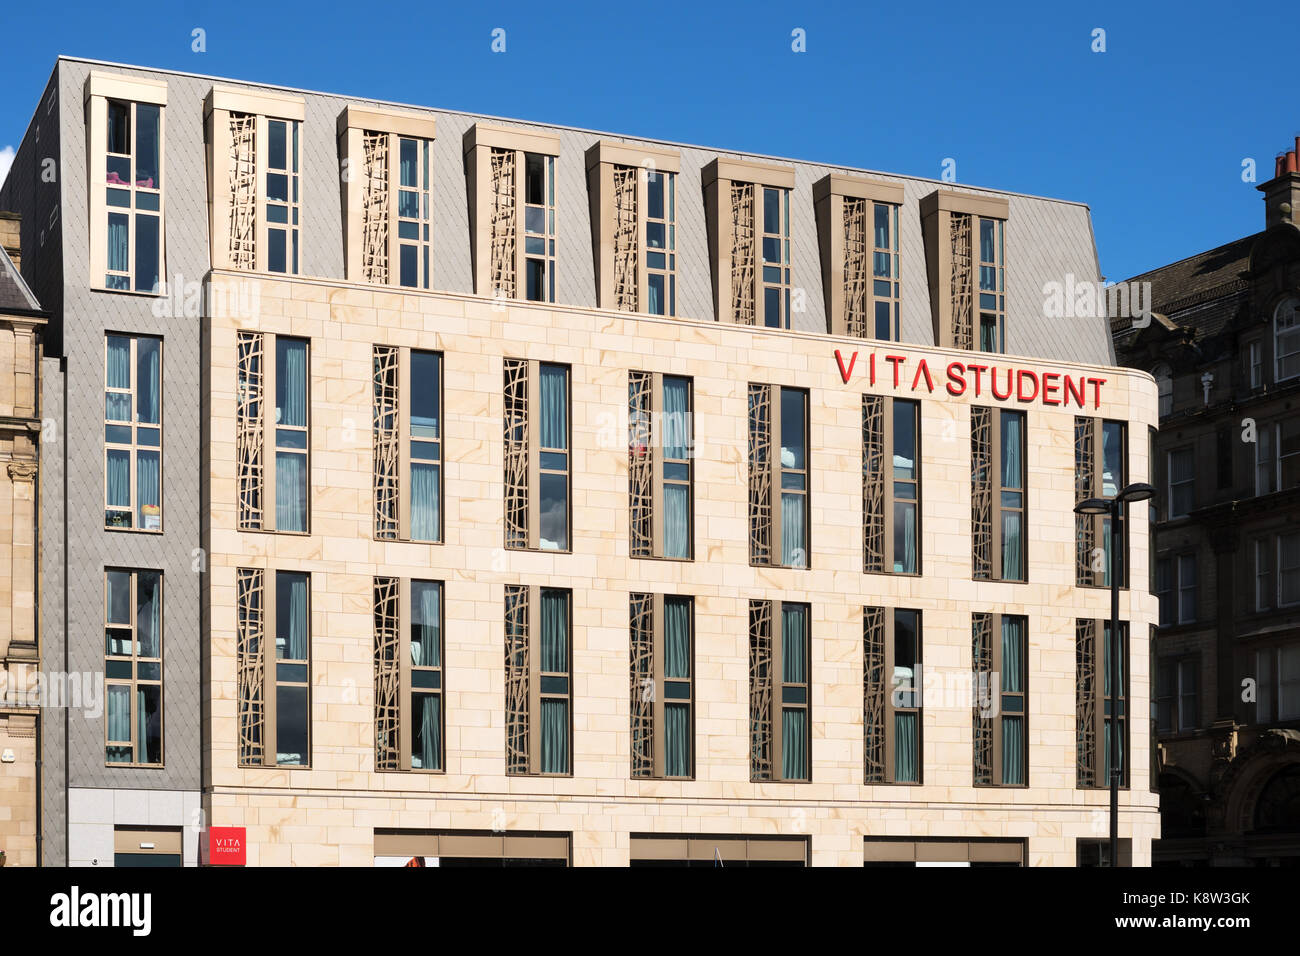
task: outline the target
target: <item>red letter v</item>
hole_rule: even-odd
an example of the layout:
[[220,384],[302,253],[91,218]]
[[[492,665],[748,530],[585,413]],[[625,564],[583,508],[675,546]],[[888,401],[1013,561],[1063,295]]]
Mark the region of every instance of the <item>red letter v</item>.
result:
[[858,353],[855,351],[852,355],[847,370],[845,368],[840,350],[836,349],[834,353],[843,382],[848,384],[856,359]]

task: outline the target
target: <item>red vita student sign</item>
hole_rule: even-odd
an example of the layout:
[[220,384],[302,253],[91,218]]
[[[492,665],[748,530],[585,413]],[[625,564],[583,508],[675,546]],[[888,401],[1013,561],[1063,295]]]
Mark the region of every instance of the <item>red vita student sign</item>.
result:
[[[884,354],[878,366],[876,353],[872,351],[858,374],[867,378],[870,385],[892,383],[894,389],[909,386],[914,393],[923,387],[929,394],[942,387],[952,396],[961,396],[969,390],[976,399],[987,395],[996,400],[1069,407],[1072,402],[1081,409],[1090,405],[1099,410],[1101,389],[1107,379],[1078,374],[1040,372],[1005,364],[951,361],[945,366],[932,369],[924,357],[911,363],[904,355]],[[847,384],[853,376],[859,353],[855,350],[847,358],[836,348],[834,355],[842,381]]]
[[209,865],[242,866],[246,865],[246,829],[242,827],[213,827],[208,830],[207,861]]

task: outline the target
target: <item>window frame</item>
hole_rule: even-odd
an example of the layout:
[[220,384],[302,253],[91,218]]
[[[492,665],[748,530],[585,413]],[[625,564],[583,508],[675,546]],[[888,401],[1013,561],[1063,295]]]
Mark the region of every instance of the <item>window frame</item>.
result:
[[[568,588],[553,588],[536,585],[506,585],[504,619],[505,623],[506,679],[505,723],[507,735],[506,764],[505,771],[508,776],[570,778],[574,776],[574,762],[576,751],[574,744],[575,709],[573,649],[574,645],[573,590]],[[521,594],[526,603],[527,615],[524,631],[528,710],[525,716],[527,744],[527,771],[511,769],[508,738],[511,725],[510,696],[510,612],[512,596],[517,600]],[[566,662],[569,668],[567,672],[543,672],[541,668],[542,626],[541,598],[546,591],[564,594],[567,606]],[[542,700],[567,700],[568,720],[566,770],[562,772],[545,772],[541,770],[542,744]],[[542,678],[562,676],[567,679],[567,693],[541,692]]]
[[[236,421],[237,445],[246,429],[261,437],[260,481],[255,481],[252,473],[245,475],[236,455],[236,505],[237,527],[239,531],[308,536],[312,534],[313,401],[312,346],[310,338],[267,332],[237,331],[236,336]],[[302,531],[278,528],[278,485],[276,478],[278,445],[277,418],[279,343],[281,339],[305,344],[306,354],[304,410],[306,425],[284,427],[305,432],[305,448],[285,448],[285,453],[302,453],[305,457],[305,527]],[[239,488],[246,483],[256,488],[261,514],[245,513]],[[238,356],[245,351],[257,360],[256,382],[241,380],[244,370]],[[244,406],[256,406],[256,413],[244,416]]]
[[[993,406],[972,406],[972,416],[979,408],[990,413],[989,483],[990,509],[990,563],[988,577],[981,576],[976,553],[978,543],[972,534],[972,580],[986,580],[1017,584],[1029,583],[1030,533],[1028,438],[1029,417],[1026,410]],[[1003,432],[1006,416],[1016,416],[1020,419],[1021,469],[1021,488],[1006,486],[1003,465]],[[1003,538],[1004,517],[1011,514],[1021,515],[1020,543],[1021,576],[1014,578],[1005,577]],[[981,482],[976,454],[976,427],[972,418],[971,469],[973,493]],[[1021,507],[1004,506],[1004,494],[1019,494]],[[972,493],[972,511],[973,517],[977,495]]]
[[[1294,640],[1253,647],[1254,673],[1257,679],[1257,693],[1254,710],[1256,724],[1300,722],[1300,678],[1284,681],[1281,672],[1282,658],[1285,651],[1300,657],[1300,646]],[[1281,709],[1284,684],[1292,685],[1296,709],[1284,715]]]
[[[1276,563],[1275,604],[1278,609],[1284,609],[1300,605],[1300,531],[1280,532],[1276,535]],[[1284,600],[1284,575],[1290,573],[1295,574],[1297,579],[1295,600]],[[1295,539],[1296,563],[1291,565],[1284,564],[1285,558],[1284,550],[1286,542],[1290,539]]]
[[[1029,699],[1030,685],[1029,660],[1029,615],[1005,615],[1001,613],[972,612],[972,637],[981,617],[987,618],[990,630],[990,666],[987,672],[973,670],[977,693],[973,702],[974,719],[991,719],[991,758],[988,781],[978,780],[978,757],[973,765],[973,785],[982,788],[1009,789],[1028,789],[1031,766],[1029,741],[1030,721]],[[1020,691],[1008,692],[1003,689],[1004,659],[1003,630],[1008,619],[1020,621],[1021,658]],[[1018,717],[1021,722],[1023,765],[1023,779],[1019,782],[1005,782],[1004,752],[1005,722],[1006,717]],[[1019,711],[1007,711],[1004,706],[1009,695],[1021,697]],[[991,714],[981,713],[992,699],[996,699],[996,706]],[[992,677],[998,675],[995,688]]]
[[[261,686],[260,761],[247,761],[243,758],[242,739],[236,749],[237,765],[242,768],[262,767],[283,770],[310,770],[312,765],[313,733],[313,679],[314,657],[312,650],[315,629],[313,619],[313,576],[312,572],[278,569],[240,568],[236,572],[250,575],[249,595],[237,589],[236,610],[237,618],[251,620],[256,616],[258,648],[256,654],[260,656]],[[281,575],[294,575],[306,578],[306,659],[280,658],[276,653],[279,640],[278,595]],[[300,764],[278,762],[278,708],[277,691],[280,686],[305,688],[306,751]],[[290,666],[305,666],[306,681],[279,680],[278,667],[282,660]],[[260,598],[260,606],[255,610],[244,601],[252,593]],[[244,664],[237,641],[236,669]],[[244,699],[238,698],[236,702],[242,709]]]
[[[813,544],[811,521],[811,390],[806,388],[751,382],[748,386],[749,407],[747,413],[749,500],[747,511],[749,526],[753,529],[761,525],[760,515],[755,512],[754,492],[761,470],[769,470],[770,497],[768,517],[770,542],[768,560],[755,553],[754,534],[751,529],[749,551],[750,567],[778,567],[799,570],[810,570]],[[782,424],[783,398],[786,391],[802,394],[804,422],[803,468],[786,468],[782,463],[781,451],[783,446]],[[804,562],[800,564],[787,564],[777,559],[784,556],[783,523],[779,518],[784,496],[788,492],[802,498],[804,522]],[[755,442],[757,431],[754,420],[754,396],[762,389],[767,389],[768,414],[767,429],[767,461],[756,463],[757,453]],[[785,474],[803,478],[803,488],[784,488]]]
[[[756,308],[756,324],[765,328],[792,329],[791,302],[791,280],[790,197],[792,189],[755,183],[755,210],[756,264],[755,277],[757,285]],[[767,202],[769,193],[774,194],[777,210],[777,231],[773,232],[768,229]],[[768,321],[767,299],[769,290],[777,293],[776,325]],[[769,259],[767,255],[768,241],[777,243],[777,259]],[[775,273],[775,277],[769,276],[769,269]]]
[[[165,683],[165,616],[164,575],[162,570],[113,567],[104,569],[104,600],[103,613],[106,642],[103,653],[105,697],[104,726],[105,768],[164,768],[166,761]],[[129,745],[123,741],[110,741],[107,706],[108,688],[125,685],[129,690],[131,739],[129,743],[133,759],[126,761],[109,761],[108,748]],[[158,620],[158,653],[156,657],[146,657],[139,653],[139,579],[141,575],[155,575],[157,580]],[[136,740],[139,731],[138,694],[141,686],[158,688],[159,760],[154,762],[136,760],[144,743]],[[110,574],[126,574],[129,582],[129,626],[111,620],[108,579]],[[107,642],[108,630],[124,631],[130,629],[131,654],[110,654]],[[126,661],[133,672],[130,679],[110,676],[109,663]],[[141,663],[158,665],[158,679],[139,677]]]
[[[693,376],[632,370],[628,373],[629,499],[629,556],[633,558],[687,562],[694,561],[695,507],[694,427],[695,401]],[[685,434],[687,454],[686,459],[669,459],[666,455],[667,414],[664,410],[664,386],[666,378],[685,382],[687,401],[687,420]],[[666,555],[666,491],[669,486],[686,487],[686,555]],[[636,492],[637,472],[648,454],[650,461],[649,542],[637,525],[640,512]],[[668,478],[668,465],[685,465],[687,478]],[[645,409],[636,405],[643,396],[649,400]]]
[[[749,603],[750,619],[750,693],[751,711],[748,722],[748,738],[750,753],[750,781],[754,783],[811,783],[813,779],[812,687],[812,605],[807,602],[750,599]],[[767,606],[770,617],[770,653],[766,682],[769,686],[767,720],[771,732],[770,751],[771,777],[762,777],[756,760],[755,743],[757,736],[753,711],[755,699],[760,699],[764,675],[756,673],[754,653],[755,622],[761,618],[763,604]],[[784,678],[784,608],[786,604],[802,606],[804,625],[803,645],[805,664],[805,681],[786,682]],[[784,774],[783,745],[783,717],[787,709],[800,710],[805,714],[804,733],[807,776],[799,778],[787,778]],[[786,701],[786,690],[802,691],[803,701]]]
[[[1006,354],[1006,297],[1005,218],[977,215],[972,217],[972,257],[975,267],[975,308],[974,351],[998,354]],[[985,318],[993,319],[997,338],[997,348],[989,351],[983,348]],[[986,222],[992,226],[994,251],[993,259],[985,259],[983,248],[983,227]],[[985,270],[992,270],[996,287],[985,288]]]
[[[924,613],[922,609],[884,606],[863,606],[864,675],[863,743],[864,785],[925,786],[924,743]],[[914,713],[916,717],[916,780],[899,780],[897,769],[897,716],[901,713]],[[909,692],[906,684],[896,682],[896,637],[899,615],[914,615],[916,652]],[[880,696],[882,728],[873,735],[872,700]],[[879,774],[870,769],[870,753],[873,746],[880,749],[883,766]],[[880,647],[871,648],[873,619],[879,615]],[[911,705],[897,703],[896,696],[911,694]],[[879,668],[879,677],[872,676],[873,664]]]
[[[447,669],[446,664],[446,586],[443,580],[403,577],[394,578],[375,577],[376,588],[395,582],[398,596],[397,646],[398,679],[397,698],[398,720],[398,770],[382,769],[377,772],[404,772],[442,774],[447,773],[446,734]],[[438,665],[414,665],[412,658],[412,630],[414,626],[416,585],[434,585],[439,593],[439,619],[437,627]],[[414,767],[413,751],[415,736],[415,721],[414,698],[417,693],[436,696],[440,699],[439,716],[440,721],[438,767]],[[436,687],[414,687],[416,670],[436,672]]]
[[[1115,494],[1131,481],[1128,425],[1127,421],[1077,415],[1074,420],[1076,433],[1075,479],[1076,504],[1088,498],[1112,498],[1105,492],[1105,435],[1108,427],[1119,427],[1120,471],[1116,484]],[[1111,518],[1108,514],[1091,515],[1077,514],[1075,519],[1076,531],[1076,585],[1083,587],[1109,588],[1110,552],[1106,544]],[[1125,508],[1121,513],[1117,530],[1112,528],[1110,548],[1114,546],[1114,538],[1119,537],[1119,584],[1121,591],[1130,588],[1130,557],[1127,530],[1129,511]],[[1081,429],[1085,429],[1092,463],[1091,482],[1083,482],[1079,475],[1080,460],[1078,442]],[[1092,541],[1094,545],[1084,565],[1084,554],[1077,544],[1085,539]],[[1103,559],[1101,569],[1093,569],[1093,555],[1100,549]]]
[[[629,596],[632,700],[630,738],[632,742],[630,780],[694,780],[696,773],[695,727],[696,723],[696,654],[695,599],[687,595],[633,592]],[[688,627],[688,677],[666,677],[666,605],[670,600],[686,603]],[[667,724],[665,713],[670,702],[687,706],[687,774],[670,776],[666,772]],[[651,752],[651,772],[639,772],[636,765],[637,713],[638,700],[650,704],[650,722],[648,748]],[[651,643],[651,657],[648,668],[637,666],[637,634],[638,612],[648,612],[650,617],[649,639]],[[668,682],[686,687],[687,697],[667,697]],[[651,699],[646,700],[647,688]]]
[[[103,375],[105,394],[128,395],[131,405],[131,421],[109,419],[107,396],[105,400],[104,425],[104,466],[103,499],[106,530],[161,534],[165,531],[163,505],[165,450],[164,340],[162,336],[134,335],[109,331],[105,333]],[[138,421],[140,389],[138,345],[143,338],[156,342],[158,355],[158,423]],[[140,452],[156,452],[158,456],[158,528],[148,528],[136,520],[147,505],[139,503],[138,460]],[[130,504],[127,508],[110,504],[108,494],[108,455],[112,450],[127,451],[129,464]],[[113,338],[127,339],[129,344],[130,386],[125,388],[109,386],[108,367],[109,345]],[[132,439],[129,443],[110,441],[108,428],[123,427],[131,431]],[[159,436],[157,446],[140,443],[140,431],[155,428]],[[113,525],[108,522],[109,512],[126,514],[131,518],[128,525]]]
[[[1156,658],[1154,705],[1156,712],[1156,733],[1163,735],[1175,735],[1194,732],[1199,728],[1200,684],[1199,676],[1200,658],[1196,653],[1161,657]],[[1164,724],[1162,715],[1166,712],[1171,716],[1171,723]],[[1173,692],[1167,693],[1161,688],[1168,688]]]
[[[440,545],[446,542],[445,501],[445,447],[446,443],[445,356],[444,351],[401,346],[375,345],[373,349],[374,377],[372,393],[373,425],[376,453],[372,468],[372,486],[374,515],[373,540],[395,540],[419,544]],[[430,357],[435,363],[437,437],[415,436],[412,423],[415,409],[412,367],[416,357]],[[414,470],[417,465],[432,465],[437,472],[437,536],[429,539],[414,537],[412,506],[414,490]],[[396,526],[390,533],[379,525],[389,523],[382,515],[381,502],[387,477],[379,469],[378,450],[391,440],[396,442]],[[395,359],[396,396],[385,395],[381,374],[384,362]],[[431,458],[416,456],[416,443],[433,446]]]
[[1259,389],[1264,385],[1262,343],[1260,339],[1250,340],[1247,346],[1247,370],[1249,386],[1252,391]]
[[[1092,727],[1097,753],[1084,756],[1080,748],[1081,715],[1078,710],[1085,697],[1079,671],[1080,655],[1076,647],[1076,789],[1105,790],[1109,788],[1109,742],[1107,682],[1109,678],[1109,642],[1110,620],[1079,618],[1076,622],[1076,645],[1080,629],[1085,626],[1091,629],[1092,664],[1093,668]],[[1130,788],[1132,760],[1130,719],[1132,678],[1131,655],[1131,629],[1128,621],[1121,620],[1119,630],[1120,642],[1123,646],[1119,701],[1121,712],[1120,748],[1123,758],[1120,789],[1126,790]],[[1085,758],[1095,760],[1096,779],[1090,786],[1080,783]]]
[[[1187,517],[1197,509],[1195,471],[1195,449],[1192,444],[1166,451],[1166,463],[1167,517],[1169,521]],[[1190,485],[1192,498],[1189,509],[1182,512],[1175,511],[1175,489]],[[1176,481],[1174,468],[1175,456],[1183,454],[1188,455],[1188,477]]]
[[[1291,294],[1282,298],[1274,307],[1272,312],[1275,382],[1279,384],[1300,377],[1300,297]],[[1289,305],[1293,308],[1292,314],[1284,330],[1283,326],[1283,308]],[[1283,374],[1283,364],[1288,361],[1295,362],[1295,370],[1289,374]],[[1289,350],[1283,351],[1283,339],[1295,344]]]
[[[274,116],[256,115],[256,136],[264,148],[257,150],[259,177],[257,230],[259,243],[258,257],[266,272],[276,275],[300,275],[302,184],[301,155],[302,121]],[[286,157],[284,167],[270,165],[272,127],[284,125]],[[275,269],[272,265],[272,234],[282,232],[284,236],[285,269]],[[286,188],[284,199],[272,198],[271,176],[284,176]],[[284,220],[272,219],[272,210],[283,209]],[[263,240],[266,251],[260,249]]]
[[[923,530],[922,471],[922,428],[921,403],[916,400],[866,394],[862,398],[862,441],[864,550],[863,573],[880,573],[914,577],[923,576],[922,548]],[[895,475],[897,452],[896,428],[899,402],[912,406],[914,447],[913,452],[913,479],[900,479]],[[899,569],[895,545],[895,521],[898,504],[913,504],[915,511],[915,539],[914,570]],[[878,517],[882,545],[878,556],[871,549],[874,485],[877,479],[880,483],[881,513]],[[872,406],[879,402],[881,429],[878,438],[872,434],[871,419],[876,416]],[[913,498],[896,498],[899,483],[913,486]],[[872,460],[879,458],[878,467]]]

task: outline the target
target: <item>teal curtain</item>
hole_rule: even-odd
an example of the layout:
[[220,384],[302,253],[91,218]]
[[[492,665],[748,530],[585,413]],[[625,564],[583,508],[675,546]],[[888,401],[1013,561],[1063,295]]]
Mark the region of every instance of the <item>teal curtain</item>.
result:
[[668,598],[664,602],[664,615],[665,619],[664,676],[668,678],[689,678],[691,674],[690,647],[690,603],[686,600]]
[[689,489],[687,485],[669,484],[665,483],[663,491],[664,517],[664,553],[666,557],[677,558],[689,558]]
[[540,432],[540,443],[543,448],[567,449],[567,369],[561,366],[543,364],[540,368],[539,394],[541,405]]
[[150,522],[146,522],[146,517],[143,509],[145,505],[160,505],[160,456],[158,452],[139,450],[137,454],[137,527],[156,529],[160,527],[158,516],[152,516]]
[[147,730],[147,719],[146,696],[144,690],[138,689],[136,694],[137,710],[136,722],[137,726],[136,746],[137,750],[136,762],[150,762],[147,750],[148,735]]
[[567,649],[568,627],[568,597],[567,592],[553,590],[543,590],[541,594],[541,671],[549,673],[568,673]]
[[[114,684],[107,687],[107,700],[108,740],[114,742],[128,742],[131,738],[130,703],[130,685]],[[131,762],[130,748],[117,748],[109,746],[108,751],[110,762]]]
[[107,502],[109,506],[130,507],[130,451],[123,449],[109,449],[107,453],[106,466]]
[[807,683],[806,640],[806,609],[802,604],[782,604],[782,682],[787,683]]
[[793,780],[807,780],[807,712],[802,709],[782,709],[782,779]]
[[1023,577],[1023,567],[1022,514],[1017,512],[1004,512],[1002,516],[1002,575],[1003,579],[1016,580]]
[[682,703],[666,703],[664,709],[665,731],[664,770],[666,777],[690,777],[689,720],[689,705]]
[[563,699],[542,699],[541,704],[541,772],[546,773],[565,773],[569,772],[568,761],[568,701]]
[[143,337],[137,339],[137,421],[149,424],[160,424],[160,339]]
[[410,511],[411,535],[414,540],[429,541],[440,541],[440,510],[439,466],[435,464],[416,462],[411,462],[411,490]]
[[1001,692],[1006,693],[1023,693],[1024,651],[1024,620],[1005,615],[1002,619],[1002,659]]
[[139,656],[143,658],[160,658],[160,616],[161,608],[159,575],[143,572],[139,572],[137,578],[136,617],[139,648]]
[[414,765],[423,769],[441,769],[440,757],[441,753],[441,699],[438,694],[416,695],[421,704],[419,709],[420,729],[420,746],[417,754],[413,755],[418,762]]
[[1020,489],[1024,487],[1022,453],[1022,417],[1019,413],[1003,412],[1001,416],[1001,425],[1002,483],[1005,488]]
[[306,456],[298,453],[276,452],[276,530],[305,532],[307,528],[306,479]]
[[807,557],[805,531],[805,512],[806,496],[802,495],[783,493],[781,497],[782,539],[782,563],[787,566],[802,567],[807,566]]
[[306,397],[307,393],[307,346],[305,342],[280,339],[277,343],[279,354],[277,373],[277,388],[278,394],[277,409],[279,413],[278,424],[286,426],[305,427],[307,423]]
[[307,591],[308,581],[306,575],[294,574],[289,576],[287,594],[289,601],[289,628],[285,658],[293,660],[306,660],[308,627],[307,612]]
[[1002,721],[1002,784],[1024,784],[1024,731],[1023,716],[1003,716]]
[[663,315],[662,294],[663,277],[651,274],[648,278],[647,291],[648,313],[654,315]]
[[991,322],[987,323],[981,322],[980,331],[980,350],[986,352],[999,352],[998,343],[997,326],[996,322]]
[[1110,517],[1105,515],[1102,519],[1102,543],[1103,557],[1102,586],[1110,587],[1112,525]]
[[114,272],[129,272],[129,216],[119,213],[110,213],[108,217],[107,258],[107,269]]
[[[900,527],[896,528],[894,564],[894,571],[902,573],[916,573],[918,547],[916,521],[916,504],[911,502],[895,502],[895,520]],[[901,529],[901,549],[897,534]]]
[[663,380],[663,455],[665,459],[686,460],[690,455],[690,426],[689,387],[686,379],[666,376]]
[[[122,336],[109,336],[107,340],[106,381],[106,388],[130,389],[131,384],[130,377],[130,339]],[[106,420],[132,422],[131,395],[122,393],[107,393],[106,398]]]
[[412,605],[411,664],[415,666],[441,667],[441,587],[433,582],[412,582]]
[[895,782],[918,782],[918,714],[913,712],[895,714]]

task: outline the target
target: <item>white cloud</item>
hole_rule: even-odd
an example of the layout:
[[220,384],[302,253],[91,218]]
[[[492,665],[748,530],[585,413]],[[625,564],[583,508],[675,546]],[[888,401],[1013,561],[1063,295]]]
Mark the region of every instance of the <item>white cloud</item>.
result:
[[16,149],[12,146],[4,146],[0,151],[0,185],[3,185],[14,159]]

